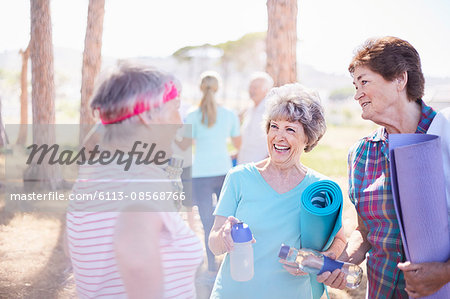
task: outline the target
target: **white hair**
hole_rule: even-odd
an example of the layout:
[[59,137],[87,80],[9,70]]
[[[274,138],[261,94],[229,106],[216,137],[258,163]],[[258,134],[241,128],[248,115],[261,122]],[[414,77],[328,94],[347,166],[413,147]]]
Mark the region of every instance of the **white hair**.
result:
[[264,83],[264,89],[265,87],[267,91],[268,90],[273,87],[274,83],[273,79],[272,78],[268,73],[264,72],[254,72],[250,77],[250,82],[252,82],[256,80],[262,80]]
[[320,99],[317,92],[307,89],[298,82],[293,84],[288,84],[272,89],[267,96],[266,113],[265,111],[264,122],[266,132],[268,132],[270,127],[271,120],[285,120],[291,122],[299,122],[303,127],[305,133],[308,139],[307,144],[304,150],[308,152],[313,149],[324,134],[326,130],[326,126],[323,108],[320,103]]
[[[145,112],[149,118],[155,117],[160,113],[160,109],[163,104],[163,100],[162,96],[167,82],[172,82],[180,93],[181,89],[181,84],[175,77],[169,74],[148,66],[135,64],[128,62],[123,62],[116,68],[108,73],[95,91],[90,105],[93,110],[99,110],[109,119],[115,119],[128,111],[132,111],[138,99],[144,97],[144,101],[155,107]],[[105,132],[104,139],[111,141],[111,140],[120,139],[134,135],[141,123],[140,118],[136,115],[111,124],[104,125]]]

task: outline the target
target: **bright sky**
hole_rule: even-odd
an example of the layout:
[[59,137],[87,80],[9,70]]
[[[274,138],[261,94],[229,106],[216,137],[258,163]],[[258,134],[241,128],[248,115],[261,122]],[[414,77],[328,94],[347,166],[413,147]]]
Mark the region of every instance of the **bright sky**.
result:
[[[364,1],[352,0],[299,0],[298,35],[299,41],[299,61],[326,72],[345,73],[354,49],[370,36],[394,35],[406,39],[415,46],[421,56],[424,73],[429,76],[450,76],[450,0],[368,0]],[[123,58],[134,56],[168,56],[181,47],[208,43],[213,44],[236,39],[249,32],[262,31],[267,30],[267,13],[265,0],[122,0],[106,0],[103,42],[103,55]],[[52,0],[51,4],[53,29],[54,46],[83,50],[88,4],[88,0]],[[29,0],[0,0],[0,51],[25,48],[29,39]]]

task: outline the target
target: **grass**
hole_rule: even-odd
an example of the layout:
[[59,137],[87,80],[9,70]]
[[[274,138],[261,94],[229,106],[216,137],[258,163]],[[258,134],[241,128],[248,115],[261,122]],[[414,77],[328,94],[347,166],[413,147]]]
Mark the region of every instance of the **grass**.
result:
[[344,149],[337,149],[332,147],[328,145],[319,145],[311,151],[313,152],[303,154],[302,161],[306,166],[315,170],[332,178],[338,178],[345,177],[347,173],[347,158],[348,150]]

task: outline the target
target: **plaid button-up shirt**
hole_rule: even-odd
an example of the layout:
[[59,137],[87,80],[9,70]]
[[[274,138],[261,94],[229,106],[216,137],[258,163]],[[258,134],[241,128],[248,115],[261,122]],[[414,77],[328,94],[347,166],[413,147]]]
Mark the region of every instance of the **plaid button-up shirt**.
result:
[[[398,222],[396,217],[391,186],[389,164],[388,134],[383,126],[371,135],[360,140],[350,151],[348,159],[349,171],[349,197],[368,230],[367,240],[372,245],[367,262],[368,290],[368,298],[409,298],[404,290],[405,284],[403,273],[397,267],[397,263],[405,260]],[[422,111],[416,133],[426,133],[436,113],[432,108],[419,101]]]

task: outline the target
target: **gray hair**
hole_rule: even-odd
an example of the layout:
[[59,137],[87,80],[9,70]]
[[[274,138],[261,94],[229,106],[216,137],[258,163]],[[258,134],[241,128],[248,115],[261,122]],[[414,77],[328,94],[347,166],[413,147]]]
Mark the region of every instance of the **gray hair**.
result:
[[272,120],[285,120],[291,122],[298,122],[302,125],[308,140],[305,148],[305,152],[311,151],[317,144],[326,131],[326,125],[323,108],[321,105],[319,96],[316,92],[309,90],[300,84],[296,83],[292,84],[288,84],[272,89],[266,97],[267,99],[266,110],[264,118],[264,124],[267,134]]
[[[108,73],[105,78],[95,91],[90,105],[92,109],[101,111],[101,114],[107,118],[113,120],[127,113],[132,112],[138,99],[143,100],[152,107],[157,107],[145,112],[150,119],[160,112],[160,108],[163,103],[162,97],[166,83],[172,81],[180,93],[181,85],[178,80],[171,75],[163,72],[151,67],[142,65],[134,65],[127,62],[120,64],[116,69]],[[137,127],[141,123],[139,117],[136,115],[126,119],[110,124],[105,125],[104,139],[108,140],[130,136],[132,136]]]
[[256,80],[263,80],[264,84],[263,88],[264,87],[267,90],[271,89],[273,87],[274,83],[273,79],[272,78],[268,73],[264,72],[256,72],[252,74],[250,78],[250,82],[252,82]]

